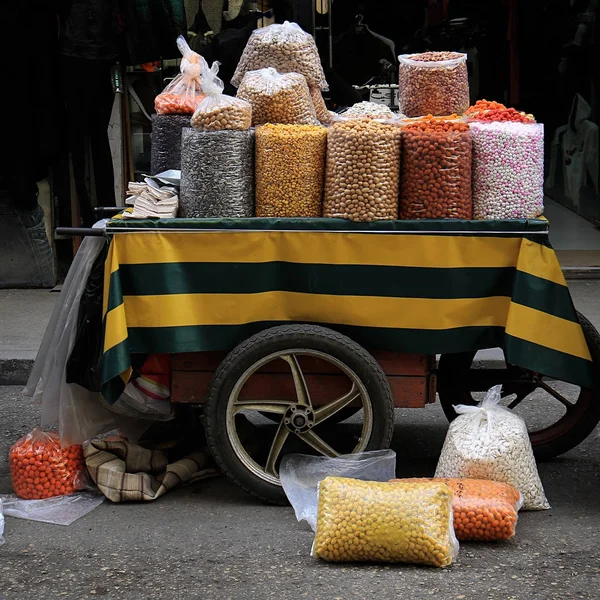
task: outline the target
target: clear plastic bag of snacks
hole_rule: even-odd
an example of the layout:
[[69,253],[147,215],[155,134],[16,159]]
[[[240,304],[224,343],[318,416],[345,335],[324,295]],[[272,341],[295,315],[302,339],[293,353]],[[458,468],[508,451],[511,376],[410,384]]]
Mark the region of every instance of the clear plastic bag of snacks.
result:
[[450,424],[434,477],[467,478],[486,479],[506,483],[519,490],[523,497],[523,508],[527,510],[541,510],[550,508],[538,472],[525,421],[512,411],[500,405],[501,395],[501,386],[494,386],[487,394],[484,400],[476,406],[460,405],[454,407],[459,416]]
[[401,130],[397,123],[386,120],[381,121],[367,118],[341,119],[328,128],[328,144],[324,206],[324,217],[342,218],[354,221],[367,221],[397,219],[400,165]]
[[180,66],[180,74],[175,77],[155,99],[155,109],[158,114],[193,114],[204,95],[202,90],[201,73],[203,68],[207,68],[207,64],[203,57],[192,51],[183,36],[178,36],[177,45],[183,57]]
[[255,30],[250,37],[231,80],[232,85],[238,87],[247,72],[268,67],[272,67],[281,73],[295,72],[304,76],[309,84],[322,89],[327,88],[327,84],[316,44],[312,36],[306,32],[296,23],[286,21],[282,24],[274,24]]
[[441,116],[455,114],[463,115],[468,108],[470,99],[467,66],[467,55],[454,52],[427,52],[423,53],[399,56],[399,111],[408,117],[416,117],[428,115]]
[[220,62],[214,61],[210,69],[205,69],[202,73],[202,89],[206,95],[200,102],[191,119],[191,125],[197,129],[206,130],[248,130],[252,124],[252,106],[244,100],[223,94],[224,85],[222,80],[217,75]]
[[32,432],[21,438],[9,449],[9,463],[13,489],[19,498],[28,499],[41,499],[68,494],[86,488],[86,470],[83,457],[82,447],[78,445],[61,447],[58,436],[54,433],[48,433],[35,428]]
[[439,567],[449,566],[457,557],[459,546],[453,529],[452,494],[448,486],[442,483],[390,483],[370,482],[334,477],[328,477],[319,484],[319,498],[316,534],[311,554],[328,561],[337,562],[398,562],[422,564]]
[[444,218],[471,219],[473,211],[471,182],[472,156],[471,133],[467,124],[455,118],[443,118],[428,117],[411,121],[402,127],[402,148],[400,188],[400,219],[437,219]]
[[239,87],[237,97],[249,102],[252,107],[252,125],[257,125],[269,123],[278,124],[318,125],[319,123],[309,89],[305,79],[302,75],[295,73],[280,74],[273,67],[247,72]]
[[459,541],[503,541],[512,538],[515,534],[518,517],[518,512],[523,503],[523,498],[519,491],[509,484],[479,479],[445,478],[415,478],[411,479],[394,479],[390,482],[406,483],[411,482],[433,482],[446,483],[453,493],[452,505],[455,533]]

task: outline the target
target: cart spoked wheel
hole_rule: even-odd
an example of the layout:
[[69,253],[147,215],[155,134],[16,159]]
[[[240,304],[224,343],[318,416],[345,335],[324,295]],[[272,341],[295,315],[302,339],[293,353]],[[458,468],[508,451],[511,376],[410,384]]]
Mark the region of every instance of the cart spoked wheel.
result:
[[[393,400],[388,381],[377,361],[362,347],[343,335],[323,327],[308,325],[287,325],[268,329],[246,340],[231,352],[216,371],[206,401],[204,420],[208,443],[219,466],[228,477],[247,491],[264,500],[275,503],[285,503],[286,499],[279,480],[279,464],[285,453],[296,452],[334,457],[340,455],[390,447],[393,431]],[[339,423],[336,419],[343,410],[356,410],[354,417],[346,423]],[[276,424],[263,417],[263,412],[277,418]]]
[[[473,364],[475,353],[441,355],[438,369],[438,390],[441,404],[447,418],[451,421],[457,416],[452,405],[465,404],[475,404],[482,399],[485,391],[497,384],[503,384],[503,404],[522,416],[527,424],[533,449],[537,459],[543,460],[552,458],[564,453],[580,444],[594,429],[600,420],[600,388],[585,389],[510,365],[500,369],[477,368]],[[582,314],[578,315],[597,372],[600,365],[600,334]]]

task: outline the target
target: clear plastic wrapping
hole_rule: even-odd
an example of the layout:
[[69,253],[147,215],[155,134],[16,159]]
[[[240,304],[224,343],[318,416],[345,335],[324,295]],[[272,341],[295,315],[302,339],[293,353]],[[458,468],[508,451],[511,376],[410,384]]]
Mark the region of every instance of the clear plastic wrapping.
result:
[[158,114],[193,114],[199,102],[205,96],[202,90],[201,73],[203,68],[207,67],[206,61],[198,54],[192,51],[183,36],[178,36],[177,45],[183,57],[180,66],[180,74],[173,79],[155,99],[155,109]]
[[[392,110],[387,105],[366,101],[358,102],[341,113],[340,116],[346,119],[355,118],[365,118],[388,119],[392,118],[395,116]],[[400,118],[403,115],[399,115]]]
[[327,135],[326,129],[320,126],[282,125],[267,124],[256,128],[256,217],[320,217],[322,213],[322,203]]
[[275,24],[255,30],[250,37],[231,80],[232,85],[238,87],[247,72],[268,67],[272,67],[281,73],[295,72],[304,76],[309,84],[316,86],[320,89],[325,89],[327,84],[317,48],[314,40],[311,35],[302,30],[296,23],[286,21],[282,24]]
[[295,73],[280,74],[273,68],[266,68],[260,70],[248,72],[244,77],[237,92],[237,97],[249,102],[252,107],[252,125],[257,125],[269,123],[280,124],[319,125],[314,104],[306,80],[302,75]]
[[462,115],[469,107],[469,88],[467,66],[467,55],[454,52],[427,52],[423,53],[399,56],[399,110],[408,117],[415,117],[428,115],[441,116],[456,114]]
[[494,386],[487,394],[484,400],[478,406],[459,405],[454,408],[459,415],[450,425],[436,470],[435,477],[488,479],[509,484],[518,490],[523,495],[523,508],[529,510],[543,510],[549,507],[537,469],[526,424],[520,416],[499,404],[501,399],[501,386]]
[[318,487],[320,482],[327,477],[331,476],[351,478],[366,481],[387,481],[395,477],[396,465],[396,453],[392,450],[377,450],[354,454],[344,455],[332,458],[321,456],[298,454],[288,454],[283,457],[279,468],[280,480],[287,497],[295,511],[298,521],[306,520],[312,530],[316,531],[316,526],[318,503]]
[[9,450],[9,464],[13,489],[19,498],[28,499],[42,499],[69,494],[86,487],[85,476],[86,471],[83,458],[83,451],[81,445],[72,445],[65,447],[61,447],[58,435],[35,430],[19,439]]
[[459,541],[504,541],[514,537],[518,518],[518,512],[523,503],[523,498],[519,491],[508,484],[486,480],[476,479],[444,478],[416,478],[412,479],[396,479],[391,482],[409,483],[414,482],[435,482],[447,484],[453,494],[452,503],[454,531]]
[[357,221],[365,221],[397,219],[400,164],[401,130],[396,123],[366,119],[352,119],[334,123],[328,130],[328,146],[325,191],[324,217],[337,217]]
[[467,124],[456,120],[423,119],[411,123],[402,128],[402,150],[400,188],[400,219],[434,219],[444,218],[471,219],[473,215],[471,180],[472,170],[472,154],[471,135]]
[[224,85],[222,80],[217,77],[219,63],[215,61],[209,70],[205,69],[202,74],[202,89],[206,95],[200,102],[191,119],[191,125],[197,129],[206,130],[246,130],[250,128],[252,123],[252,106],[244,100],[223,94]]
[[180,197],[180,216],[196,218],[245,218],[253,216],[254,206],[254,130],[238,131],[231,130],[215,131],[201,131],[189,128],[182,132],[182,159]]
[[167,114],[163,115],[155,114],[152,118],[151,149],[151,174],[157,174],[171,169],[180,170],[181,162],[181,133],[183,129],[190,126],[190,119],[189,115],[175,115]]
[[449,566],[457,557],[459,546],[453,529],[452,492],[444,483],[388,483],[370,482],[334,477],[328,477],[319,484],[319,501],[316,533],[312,554],[327,561],[340,562],[398,562],[422,564],[439,567]]
[[321,90],[317,86],[309,85],[309,90],[317,118],[321,124],[329,124],[332,120],[335,114],[327,109]]
[[542,124],[526,124],[511,122],[481,123],[473,121],[470,125],[473,148],[473,196],[474,218],[479,219],[525,219],[537,217],[543,213],[544,205],[544,130]]

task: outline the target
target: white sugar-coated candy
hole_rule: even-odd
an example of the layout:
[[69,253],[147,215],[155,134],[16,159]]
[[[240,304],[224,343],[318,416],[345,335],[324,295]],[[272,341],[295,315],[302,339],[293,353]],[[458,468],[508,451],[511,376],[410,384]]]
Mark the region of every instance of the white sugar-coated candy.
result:
[[474,217],[478,219],[524,219],[537,217],[543,213],[544,135],[542,124],[527,124],[511,122],[501,122],[485,123],[474,122],[470,124],[473,148],[473,169],[472,173]]
[[460,414],[450,425],[436,470],[435,477],[486,479],[509,484],[520,491],[524,500],[523,508],[529,510],[541,510],[549,507],[537,469],[526,425],[522,418],[508,409],[497,405],[500,395],[499,386],[490,391],[481,407],[458,407],[456,412],[469,411],[464,414]]

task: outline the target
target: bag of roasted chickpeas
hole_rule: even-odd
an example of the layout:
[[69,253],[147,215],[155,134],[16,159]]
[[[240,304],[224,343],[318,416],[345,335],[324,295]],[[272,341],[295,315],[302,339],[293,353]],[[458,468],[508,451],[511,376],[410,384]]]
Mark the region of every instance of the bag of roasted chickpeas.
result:
[[457,558],[459,546],[453,529],[452,492],[446,484],[434,482],[381,483],[334,477],[328,477],[320,483],[316,533],[311,554],[326,561],[337,562],[380,562],[421,564],[439,567],[449,566]]
[[86,472],[81,445],[73,445],[62,447],[57,434],[36,429],[18,440],[9,450],[9,464],[13,489],[17,496],[24,499],[41,499],[70,494],[78,490],[86,489]]
[[479,479],[447,478],[415,478],[411,479],[392,479],[391,483],[428,482],[446,483],[453,493],[452,505],[454,530],[459,541],[502,541],[510,539],[515,535],[518,513],[523,504],[523,497],[517,489],[508,484],[492,481]]

